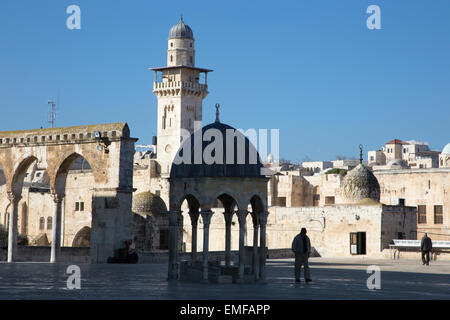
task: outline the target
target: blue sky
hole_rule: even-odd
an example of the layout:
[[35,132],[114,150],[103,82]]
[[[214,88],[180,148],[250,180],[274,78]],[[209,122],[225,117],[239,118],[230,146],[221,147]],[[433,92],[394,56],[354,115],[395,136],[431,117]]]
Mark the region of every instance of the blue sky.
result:
[[[56,125],[61,126],[128,121],[133,136],[140,138],[139,144],[149,144],[156,133],[156,99],[152,92],[153,73],[147,68],[165,65],[168,33],[171,26],[177,23],[181,14],[194,31],[197,66],[215,70],[208,76],[209,94],[203,105],[203,124],[214,121],[215,103],[221,103],[221,120],[237,128],[280,128],[280,156],[299,162],[306,157],[315,160],[332,160],[338,155],[359,157],[358,145],[362,143],[366,149],[377,149],[393,138],[427,141],[433,149],[441,150],[450,139],[450,0],[407,0],[385,1],[376,0],[282,1],[102,1],[98,0],[44,1],[3,0],[0,4],[0,130],[14,130],[47,127],[47,100],[59,98],[59,108]],[[71,3],[81,7],[81,30],[67,30],[66,25],[66,9]],[[371,3],[381,7],[381,30],[370,30],[366,28],[367,8]]]

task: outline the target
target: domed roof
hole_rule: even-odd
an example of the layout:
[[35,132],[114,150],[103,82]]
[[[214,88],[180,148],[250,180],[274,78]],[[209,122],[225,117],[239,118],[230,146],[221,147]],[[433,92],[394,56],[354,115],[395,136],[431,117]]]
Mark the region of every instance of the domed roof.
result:
[[[217,121],[202,128],[201,137],[199,132],[194,132],[182,145],[178,151],[171,168],[170,178],[225,177],[252,177],[261,178],[265,177],[261,174],[262,163],[259,154],[247,137],[239,131],[228,125]],[[203,140],[200,151],[200,144],[194,143],[196,135],[200,136],[199,140]],[[210,155],[212,164],[205,163],[205,155]],[[186,155],[187,160],[185,162],[183,157],[184,149],[190,152],[190,156]],[[209,141],[203,141],[206,132],[212,136]],[[216,142],[215,140],[220,131],[222,139]],[[219,163],[212,162],[215,158]],[[222,155],[216,153],[221,151]],[[230,138],[234,137],[234,141]],[[230,153],[227,158],[228,151]],[[242,157],[242,161],[238,155]]]
[[363,199],[368,198],[379,201],[380,197],[380,187],[377,179],[374,175],[365,165],[359,164],[358,166],[348,172],[344,178],[340,187],[340,191],[346,203],[356,203]]
[[450,143],[448,143],[444,148],[442,151],[442,154],[449,155],[450,155]]
[[133,196],[132,207],[132,211],[137,213],[154,214],[162,213],[166,213],[167,208],[163,200],[159,196],[154,194],[150,192],[142,192]]
[[184,23],[182,17],[181,17],[179,22],[170,29],[169,35],[169,39],[194,39],[192,30],[189,26]]

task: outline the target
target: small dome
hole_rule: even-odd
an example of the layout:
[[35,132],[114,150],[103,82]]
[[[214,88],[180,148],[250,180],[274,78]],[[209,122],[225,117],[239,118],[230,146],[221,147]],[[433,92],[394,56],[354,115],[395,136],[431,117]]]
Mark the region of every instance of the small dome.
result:
[[159,196],[154,194],[150,192],[143,192],[133,196],[132,207],[132,211],[137,213],[152,214],[164,213],[168,210],[163,200]]
[[449,155],[450,155],[450,143],[449,143],[443,148],[442,153],[442,154]]
[[[178,151],[172,165],[170,177],[175,178],[220,177],[248,177],[261,178],[265,177],[261,173],[262,163],[258,152],[248,138],[244,136],[241,132],[228,125],[216,121],[216,122],[203,127],[201,136],[204,136],[206,131],[213,132],[220,132],[222,139],[221,144],[222,150],[222,154],[220,158],[222,163],[217,163],[209,164],[205,163],[204,155],[201,158],[201,163],[196,163],[197,157],[193,157],[197,151],[203,155],[206,148],[212,148],[214,141],[203,141],[201,148],[196,146],[195,142],[196,133],[193,133],[183,144]],[[231,130],[244,141],[242,151],[245,157],[243,163],[238,163],[238,148],[239,140],[236,136],[233,141],[229,141],[229,146],[234,146],[234,150],[228,150],[233,152],[233,158],[228,160],[227,153],[227,143],[228,137],[227,130]],[[190,163],[182,163],[184,149],[190,150]],[[256,155],[254,164],[252,155]]]
[[192,30],[189,26],[184,23],[182,18],[181,16],[179,23],[173,26],[170,30],[169,35],[169,39],[194,39]]
[[343,180],[340,188],[340,192],[343,198],[346,203],[358,203],[361,199],[369,198],[374,200],[379,201],[380,197],[380,187],[377,179],[374,175],[365,165],[359,164],[357,167],[349,171]]

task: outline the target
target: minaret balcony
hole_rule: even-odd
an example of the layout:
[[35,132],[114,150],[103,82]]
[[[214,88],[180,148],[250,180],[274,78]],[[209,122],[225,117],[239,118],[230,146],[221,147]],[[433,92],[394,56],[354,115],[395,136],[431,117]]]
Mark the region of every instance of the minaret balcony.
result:
[[207,84],[202,84],[194,82],[186,81],[168,81],[164,82],[154,82],[153,92],[166,89],[187,89],[197,91],[207,91]]

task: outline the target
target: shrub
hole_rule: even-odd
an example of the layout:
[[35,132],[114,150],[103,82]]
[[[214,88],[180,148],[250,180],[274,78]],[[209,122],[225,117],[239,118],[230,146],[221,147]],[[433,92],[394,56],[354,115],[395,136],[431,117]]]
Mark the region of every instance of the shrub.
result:
[[[0,224],[0,247],[4,247],[8,246],[8,232],[4,226]],[[18,239],[17,241],[18,245],[22,245],[25,246],[29,244],[29,243],[27,235],[18,234]]]
[[326,172],[326,174],[339,174],[343,176],[347,174],[347,170],[345,169],[334,168]]

